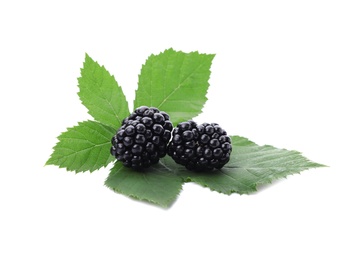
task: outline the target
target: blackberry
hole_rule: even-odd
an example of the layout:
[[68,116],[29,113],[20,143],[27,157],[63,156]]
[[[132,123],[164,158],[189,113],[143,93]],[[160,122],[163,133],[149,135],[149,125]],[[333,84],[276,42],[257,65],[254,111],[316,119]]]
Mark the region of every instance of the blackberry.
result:
[[135,111],[122,121],[122,125],[112,139],[112,146],[110,151],[112,155],[116,157],[117,160],[122,161],[124,166],[136,169],[148,168],[149,166],[158,162],[160,158],[166,156],[167,145],[171,138],[171,132],[173,127],[168,114],[153,107],[141,106],[135,110]]
[[173,129],[173,137],[168,146],[168,155],[172,157],[176,163],[183,165],[188,169],[197,171],[219,169],[223,167],[229,160],[232,149],[230,137],[227,134],[218,124],[214,123],[211,124],[205,123],[201,125],[197,125],[194,121],[190,121],[177,124],[179,125]]

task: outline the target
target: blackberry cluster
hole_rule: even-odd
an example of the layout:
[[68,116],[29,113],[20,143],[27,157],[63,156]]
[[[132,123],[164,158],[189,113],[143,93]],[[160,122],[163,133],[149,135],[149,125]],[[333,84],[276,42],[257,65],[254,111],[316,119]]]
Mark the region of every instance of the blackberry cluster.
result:
[[171,132],[173,128],[172,124],[167,113],[159,111],[158,109],[153,107],[141,106],[134,111],[131,115],[123,120],[122,125],[112,139],[111,154],[116,157],[117,160],[122,161],[124,166],[136,169],[140,169],[148,167],[153,164],[157,163],[162,156],[163,158],[166,154],[167,145],[171,138]]
[[168,155],[172,157],[176,163],[183,165],[190,170],[202,171],[203,170],[211,170],[215,168],[220,169],[229,161],[232,149],[230,137],[227,134],[218,124],[214,123],[211,124],[205,123],[201,125],[197,125],[194,121],[187,121],[179,124],[173,131],[173,137],[168,147]]

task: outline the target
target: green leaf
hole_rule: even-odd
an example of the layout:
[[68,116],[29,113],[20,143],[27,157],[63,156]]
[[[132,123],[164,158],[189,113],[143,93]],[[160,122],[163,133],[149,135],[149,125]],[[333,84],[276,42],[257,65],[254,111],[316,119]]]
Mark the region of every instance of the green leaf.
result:
[[182,178],[176,175],[174,167],[169,168],[161,161],[157,164],[146,170],[141,172],[135,171],[129,168],[123,166],[121,162],[117,161],[111,171],[105,183],[106,186],[117,192],[139,200],[144,200],[165,207],[169,207],[174,202],[182,187]]
[[138,88],[136,92],[136,97],[134,103],[135,108],[144,105],[156,107],[161,110],[167,112],[170,116],[171,120],[175,125],[180,122],[191,119],[200,113],[207,99],[206,95],[209,85],[208,80],[210,76],[210,68],[214,55],[210,54],[201,54],[197,52],[185,53],[180,51],[176,51],[169,49],[158,55],[151,55],[142,67],[139,77]]
[[81,71],[81,76],[78,80],[80,90],[78,94],[83,104],[87,107],[89,114],[93,116],[95,120],[107,125],[111,126],[117,130],[121,125],[122,120],[129,115],[129,111],[128,104],[121,88],[111,74],[106,70],[104,66],[101,66],[86,54],[84,65]]
[[46,165],[56,165],[61,168],[65,168],[70,171],[82,172],[87,171],[91,172],[107,165],[115,159],[110,155],[111,139],[116,131],[111,127],[105,125],[94,121],[84,121],[62,133],[58,138],[59,142],[55,145],[54,150]]
[[[233,136],[233,150],[230,162],[221,169],[210,172],[192,172],[177,164],[168,156],[161,159],[159,163],[145,170],[140,172],[124,167],[121,162],[116,162],[105,182],[106,186],[115,191],[130,197],[150,202],[167,208],[174,202],[182,188],[183,183],[192,181],[216,191],[226,194],[230,194],[234,192],[242,194],[256,191],[257,186],[307,169],[325,166],[311,161],[302,156],[299,152],[276,148],[268,145],[260,146],[243,137]],[[53,152],[46,165],[55,165],[74,172],[94,171],[109,164],[115,158],[110,155],[111,139],[121,124],[122,120],[130,114],[125,96],[115,80],[106,69],[86,55],[84,66],[81,70],[81,76],[78,80],[80,90],[79,95],[82,102],[96,121],[84,121],[62,133],[59,137]],[[151,55],[143,66],[139,78],[139,84],[134,103],[135,107],[144,105],[156,107],[170,114],[171,119],[174,124],[193,118],[200,113],[206,101],[206,95],[209,85],[210,68],[214,55],[195,52],[187,53],[179,52],[169,49],[158,55]]]
[[285,177],[289,175],[303,171],[310,168],[323,167],[324,165],[312,162],[302,156],[299,152],[276,148],[269,145],[259,146],[246,138],[238,136],[232,137],[233,145],[233,149],[230,162],[225,165],[221,170],[217,170],[211,173],[195,173],[186,171],[180,174],[187,180],[190,180],[203,186],[208,187],[212,190],[227,194],[235,192],[241,194],[247,194],[255,191],[259,184],[271,183],[273,180]]
[[309,168],[323,167],[324,165],[312,162],[302,156],[299,152],[280,149],[268,145],[260,146],[243,137],[237,136],[233,136],[233,150],[230,162],[224,166],[221,170],[216,170],[212,172],[195,172],[189,171],[184,167],[175,163],[170,156],[161,159],[159,164],[152,166],[144,172],[137,172],[125,167],[119,162],[116,163],[105,183],[106,186],[117,192],[137,199],[144,200],[167,207],[174,201],[181,189],[182,183],[192,181],[210,189],[221,193],[228,194],[234,193],[245,194],[255,192],[258,185],[271,182],[276,179],[285,177],[291,174],[298,173]]

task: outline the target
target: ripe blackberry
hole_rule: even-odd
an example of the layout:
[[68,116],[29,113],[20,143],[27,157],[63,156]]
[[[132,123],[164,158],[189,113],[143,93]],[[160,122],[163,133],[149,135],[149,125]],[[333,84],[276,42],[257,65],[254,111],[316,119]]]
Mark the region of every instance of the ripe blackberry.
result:
[[172,124],[167,113],[159,111],[158,109],[153,107],[141,106],[135,110],[135,111],[122,121],[122,125],[112,139],[112,146],[110,151],[112,155],[116,157],[117,160],[122,161],[124,166],[139,169],[145,168],[158,162],[160,158],[165,156],[167,145],[171,138],[171,132],[173,128]]
[[188,169],[200,171],[205,170],[211,170],[215,168],[220,169],[229,161],[232,149],[230,137],[227,134],[218,124],[214,123],[211,124],[205,123],[201,125],[197,125],[194,121],[190,121],[177,124],[179,125],[173,129],[173,137],[168,147],[168,155],[172,157],[176,163],[183,165]]

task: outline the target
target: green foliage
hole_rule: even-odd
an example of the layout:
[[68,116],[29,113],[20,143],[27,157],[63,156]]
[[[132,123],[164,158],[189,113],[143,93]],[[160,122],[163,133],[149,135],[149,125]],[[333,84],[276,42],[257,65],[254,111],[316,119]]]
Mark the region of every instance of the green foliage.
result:
[[259,146],[243,137],[237,136],[232,136],[233,145],[233,149],[230,161],[222,169],[211,172],[204,173],[190,172],[186,171],[180,174],[186,179],[195,182],[216,191],[226,194],[236,193],[243,194],[247,194],[256,191],[256,187],[260,184],[271,183],[273,180],[285,177],[292,174],[297,173],[310,168],[322,167],[323,165],[312,162],[302,156],[299,152],[276,148],[268,145],[263,146]]
[[77,173],[82,171],[88,171],[92,172],[107,165],[114,160],[110,153],[110,140],[120,126],[123,118],[129,115],[128,104],[121,88],[115,80],[105,68],[94,61],[86,54],[84,66],[81,70],[81,76],[78,80],[80,89],[79,96],[83,104],[87,107],[89,114],[93,116],[96,121],[86,121],[78,124],[77,126],[70,128],[58,137],[59,141],[54,148],[54,152],[46,163],[48,165],[55,165]]
[[51,156],[46,163],[48,165],[55,165],[61,168],[65,168],[70,171],[80,172],[89,171],[91,172],[109,164],[115,158],[110,155],[110,141],[115,131],[113,128],[94,121],[85,121],[78,123],[78,125],[68,129],[58,137],[59,142],[57,143]]
[[136,172],[129,168],[123,166],[121,162],[116,162],[109,175],[105,183],[106,186],[115,191],[139,200],[144,200],[165,207],[170,206],[180,192],[182,185],[182,180],[178,175],[174,174],[175,170],[175,167],[168,168],[161,161],[153,167],[140,172]]
[[185,53],[169,49],[157,55],[151,55],[142,67],[139,77],[138,88],[136,92],[136,97],[134,103],[135,108],[143,105],[152,106],[168,113],[174,125],[180,122],[191,119],[200,113],[207,99],[206,95],[209,85],[208,80],[210,76],[210,68],[214,55],[210,54],[201,54],[197,52]]
[[[117,192],[133,198],[150,202],[163,207],[168,207],[174,202],[181,190],[184,183],[192,181],[210,189],[225,194],[237,193],[241,194],[254,192],[259,184],[270,183],[276,179],[308,169],[324,166],[310,161],[298,152],[280,149],[268,145],[260,146],[243,137],[232,136],[233,148],[230,161],[222,169],[208,172],[192,172],[177,164],[168,156],[161,159],[159,163],[141,172],[124,167],[121,162],[116,162],[105,182],[106,186]],[[84,121],[62,133],[59,137],[53,152],[46,164],[56,165],[71,171],[79,172],[88,171],[92,172],[107,165],[115,159],[110,154],[111,144],[110,140],[120,126],[123,119],[129,115],[128,104],[122,91],[115,80],[106,69],[86,55],[79,82],[79,95],[82,102],[96,121]],[[168,113],[174,124],[191,119],[200,113],[206,101],[206,95],[209,84],[210,68],[214,55],[195,52],[185,53],[168,49],[158,55],[151,55],[142,67],[139,77],[139,84],[134,102],[135,108],[144,105],[156,107]]]
[[78,94],[83,104],[89,110],[89,114],[93,116],[95,120],[107,125],[111,126],[116,129],[120,128],[123,118],[129,115],[129,111],[128,104],[121,88],[116,81],[105,68],[94,61],[86,54],[84,65],[81,71],[81,76],[78,80],[80,90]]
[[[181,185],[186,182],[194,182],[218,192],[226,194],[237,193],[242,194],[255,192],[258,185],[266,183],[270,183],[274,180],[308,169],[325,166],[309,161],[298,152],[281,149],[266,145],[260,147],[246,138],[238,136],[233,136],[233,150],[230,162],[224,166],[221,170],[217,170],[205,172],[195,172],[186,170],[183,166],[176,164],[171,158],[167,156],[161,160],[159,164],[155,165],[141,173],[135,172],[118,164],[112,170],[105,184],[110,188],[122,194],[142,200],[146,200],[159,205],[167,207],[173,202],[181,189]],[[166,203],[162,203],[164,198]]]

